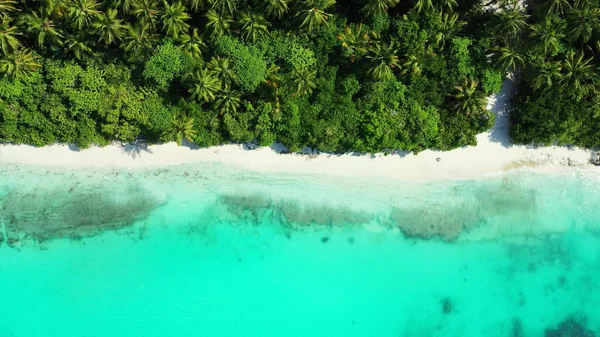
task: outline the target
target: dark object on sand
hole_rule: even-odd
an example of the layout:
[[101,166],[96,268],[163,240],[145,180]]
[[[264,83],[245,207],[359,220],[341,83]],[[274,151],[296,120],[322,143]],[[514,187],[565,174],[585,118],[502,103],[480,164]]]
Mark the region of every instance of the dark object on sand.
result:
[[322,236],[321,241],[323,243],[327,243],[329,241],[329,237],[325,237],[327,236],[323,237]]
[[348,238],[348,242],[351,244],[354,244],[355,239],[353,237],[349,237],[351,238]]
[[598,152],[593,152],[590,161],[590,163],[596,166],[600,166],[600,153]]
[[441,162],[441,158],[439,156],[437,159],[436,157],[436,162]]

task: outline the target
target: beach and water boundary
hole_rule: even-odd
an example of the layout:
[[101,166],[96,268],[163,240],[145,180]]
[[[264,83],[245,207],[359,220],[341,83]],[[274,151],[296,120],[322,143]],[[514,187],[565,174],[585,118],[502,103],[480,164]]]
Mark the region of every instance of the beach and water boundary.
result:
[[596,312],[600,300],[599,169],[589,164],[590,151],[558,147],[534,148],[506,144],[503,109],[498,109],[496,128],[478,137],[479,145],[448,152],[426,151],[417,155],[281,155],[269,148],[250,151],[236,145],[198,150],[168,145],[154,146],[136,156],[130,149],[116,146],[77,151],[59,145],[40,149],[23,146],[0,146],[0,289],[4,290],[0,336],[173,336],[177,335],[248,336],[553,336],[560,331],[600,334],[600,319]]

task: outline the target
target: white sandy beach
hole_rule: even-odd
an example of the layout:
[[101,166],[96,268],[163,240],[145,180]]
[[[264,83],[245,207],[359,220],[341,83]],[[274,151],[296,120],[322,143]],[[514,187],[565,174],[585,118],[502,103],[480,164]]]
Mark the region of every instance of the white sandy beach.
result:
[[246,151],[242,145],[229,145],[200,149],[193,149],[185,146],[179,147],[174,143],[150,146],[138,156],[118,145],[91,148],[75,152],[67,145],[56,145],[40,148],[23,145],[0,145],[0,165],[22,164],[27,165],[76,168],[97,167],[110,167],[128,169],[141,169],[190,163],[219,162],[255,171],[364,177],[373,176],[414,181],[427,181],[475,178],[512,169],[529,168],[555,170],[590,169],[600,173],[600,169],[589,163],[591,152],[583,149],[560,147],[548,147],[536,148],[512,145],[509,140],[508,131],[509,94],[512,90],[512,82],[506,79],[502,91],[490,99],[489,109],[497,116],[495,126],[488,132],[478,135],[477,140],[478,145],[461,148],[446,152],[426,150],[418,154],[363,155],[349,154],[339,155],[321,154],[317,155],[281,154],[269,147]]

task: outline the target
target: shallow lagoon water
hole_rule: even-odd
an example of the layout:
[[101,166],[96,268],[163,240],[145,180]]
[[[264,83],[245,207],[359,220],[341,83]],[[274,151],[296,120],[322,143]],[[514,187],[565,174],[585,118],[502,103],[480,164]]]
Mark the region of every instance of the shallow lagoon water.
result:
[[3,242],[0,246],[0,336],[43,336],[435,336],[540,336],[573,315],[591,332],[600,335],[600,182],[597,173],[582,172],[558,173],[511,172],[475,180],[420,184],[379,180],[250,173],[216,164],[203,164],[142,171],[94,170],[71,171],[14,166],[0,168],[0,217]]

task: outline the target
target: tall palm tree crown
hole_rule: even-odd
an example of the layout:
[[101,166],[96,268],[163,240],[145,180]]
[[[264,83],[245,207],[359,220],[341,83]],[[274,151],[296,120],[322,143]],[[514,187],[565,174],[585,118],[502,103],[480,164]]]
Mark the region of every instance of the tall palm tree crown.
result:
[[25,78],[38,71],[42,66],[37,62],[37,58],[32,51],[25,49],[20,49],[0,59],[0,73],[13,78]]
[[184,139],[193,142],[193,138],[197,132],[194,127],[194,118],[190,117],[183,113],[180,113],[174,118],[167,129],[163,134],[163,139],[169,141],[175,141],[180,147]]
[[249,11],[243,11],[240,15],[238,22],[241,27],[242,33],[242,37],[244,41],[248,41],[253,43],[260,39],[268,34],[268,28],[270,24],[263,16]]
[[167,34],[173,38],[177,38],[181,33],[187,31],[189,28],[189,24],[185,22],[191,18],[185,9],[185,6],[180,2],[169,4],[165,1],[164,4],[164,11],[161,17],[163,24],[163,28]]
[[10,25],[9,21],[5,19],[5,20],[0,21],[0,49],[5,56],[17,50],[21,45],[20,41],[18,40],[17,36],[20,35],[17,31],[17,27]]
[[335,0],[305,0],[304,3],[307,8],[304,10],[297,13],[297,16],[304,17],[300,27],[305,28],[309,32],[310,32],[322,26],[327,25],[327,21],[330,15],[324,11],[335,4]]
[[458,112],[467,115],[467,116],[479,114],[486,110],[487,101],[487,97],[484,92],[477,90],[478,82],[472,79],[465,79],[462,85],[454,87],[455,93],[448,95],[452,97],[455,102],[452,107]]
[[99,41],[103,41],[107,45],[122,39],[125,30],[125,26],[122,22],[122,20],[117,17],[118,11],[112,8],[108,8],[102,17],[91,25],[96,30],[99,37]]
[[369,59],[370,66],[368,72],[372,77],[378,80],[388,80],[394,77],[393,71],[400,68],[399,59],[397,55],[398,50],[393,41],[389,44],[377,42],[371,47],[367,55],[367,59]]

